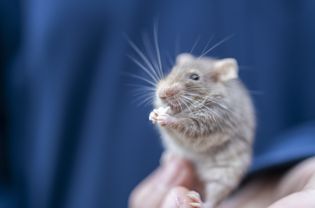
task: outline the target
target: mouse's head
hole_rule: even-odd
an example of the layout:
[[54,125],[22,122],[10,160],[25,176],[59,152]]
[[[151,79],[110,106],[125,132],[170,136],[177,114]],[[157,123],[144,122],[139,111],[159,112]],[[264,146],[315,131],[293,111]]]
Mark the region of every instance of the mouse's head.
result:
[[221,59],[201,58],[195,57],[189,54],[182,54],[177,57],[175,65],[165,79],[161,80],[157,85],[156,98],[156,105],[165,105],[170,106],[173,111],[179,112],[186,108],[192,108],[196,106],[196,102],[200,102],[212,96],[216,96],[225,97],[226,91],[225,83],[233,79],[237,79],[238,75],[238,66],[236,60],[231,58]]

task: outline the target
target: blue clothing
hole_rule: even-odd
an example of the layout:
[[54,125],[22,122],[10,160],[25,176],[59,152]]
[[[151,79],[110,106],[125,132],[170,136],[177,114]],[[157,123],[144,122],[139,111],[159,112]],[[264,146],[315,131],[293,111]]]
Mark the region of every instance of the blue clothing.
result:
[[[246,0],[232,1],[225,0],[217,1],[161,1],[157,0],[147,1],[124,0],[109,1],[85,0],[79,1],[34,0],[27,1],[5,0],[0,3],[0,75],[1,79],[0,110],[0,207],[21,208],[126,208],[128,195],[135,185],[157,166],[162,148],[156,131],[147,119],[152,106],[137,107],[132,89],[127,83],[140,83],[124,73],[144,75],[143,71],[129,60],[127,54],[135,54],[124,37],[125,33],[138,45],[142,44],[141,31],[148,30],[151,41],[154,21],[158,19],[158,35],[162,55],[169,53],[173,57],[180,52],[189,51],[200,35],[200,42],[192,52],[199,55],[209,38],[214,37],[211,45],[232,34],[232,38],[212,51],[208,56],[223,57],[234,57],[240,62],[240,77],[252,91],[257,110],[258,126],[255,148],[255,157],[251,171],[257,171],[298,161],[315,154],[315,24],[315,1],[250,1]],[[170,70],[164,63],[165,72]]]

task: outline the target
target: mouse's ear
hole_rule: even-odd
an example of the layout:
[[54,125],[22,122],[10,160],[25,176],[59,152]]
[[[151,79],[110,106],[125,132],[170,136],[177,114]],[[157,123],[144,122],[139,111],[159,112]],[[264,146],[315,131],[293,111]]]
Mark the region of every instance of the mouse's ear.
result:
[[237,61],[233,58],[227,58],[223,59],[214,61],[213,69],[214,67],[214,69],[212,77],[217,81],[227,81],[232,79],[236,79],[238,76],[238,65]]
[[181,53],[183,54],[179,54],[176,58],[176,64],[182,65],[186,63],[188,63],[194,60],[194,59],[193,55],[192,55],[188,53]]

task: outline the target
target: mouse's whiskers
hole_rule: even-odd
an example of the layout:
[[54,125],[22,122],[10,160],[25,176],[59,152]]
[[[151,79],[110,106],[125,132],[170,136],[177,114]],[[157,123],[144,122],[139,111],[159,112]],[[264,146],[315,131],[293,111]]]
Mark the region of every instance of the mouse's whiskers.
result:
[[186,95],[182,95],[181,94],[182,102],[191,114],[193,112],[191,108],[190,109],[190,104],[191,106],[192,102],[189,97],[185,96]]
[[226,112],[232,113],[230,109],[225,105],[221,102],[214,99],[210,97],[207,97],[207,102],[210,102],[208,103],[214,104],[223,110],[228,111]]
[[145,54],[141,51],[139,47],[135,45],[132,41],[129,40],[129,43],[134,50],[137,54],[139,56],[140,60],[139,60],[132,56],[129,56],[129,58],[145,72],[156,84],[161,78],[156,71],[156,70],[153,65]]
[[206,55],[213,50],[225,42],[231,39],[234,35],[230,35],[228,36],[215,44],[211,47],[203,52],[201,52],[201,55],[197,58],[199,59]]
[[217,119],[222,118],[222,114],[221,116],[216,110],[211,108],[212,107],[207,106],[208,98],[209,97],[206,97],[202,99],[195,100],[188,96],[185,96],[186,101],[190,103],[188,104],[193,107],[194,111],[194,113],[204,114],[208,116],[215,122],[217,122]]
[[[156,83],[153,81],[145,77],[138,75],[134,74],[130,74],[128,73],[127,75],[139,80],[144,81],[146,84],[150,85],[146,87],[153,87],[155,88],[157,84],[158,83]],[[147,85],[144,85],[142,86],[146,86]]]
[[188,52],[191,54],[193,54],[194,51],[198,44],[199,44],[200,40],[201,37],[199,35],[196,40],[192,46],[191,50]]
[[150,86],[141,85],[133,84],[127,84],[130,86],[135,88],[133,89],[132,90],[135,97],[134,102],[137,103],[138,106],[152,104],[153,100],[154,100],[155,92],[155,88]]
[[147,105],[152,104],[154,96],[154,93],[146,92],[144,93],[139,93],[137,97],[136,97],[134,101],[137,102],[138,106]]
[[177,106],[178,106],[180,111],[184,110],[183,109],[181,102],[178,100],[176,100]]
[[[148,60],[151,62],[155,72],[156,73],[159,80],[163,79],[164,77],[163,71],[162,68],[162,64],[160,60],[157,59],[159,59],[156,51],[155,48],[159,46],[155,46],[154,43],[151,42],[147,34],[145,32],[142,37],[142,39],[144,47],[145,53],[148,54]],[[159,56],[160,58],[160,55]]]
[[214,39],[214,35],[212,35],[209,39],[204,47],[201,52],[201,54],[204,54],[206,50],[207,51],[209,48],[209,46],[213,39]]
[[154,32],[153,36],[154,38],[154,43],[157,59],[158,63],[158,67],[157,69],[160,75],[160,78],[163,78],[164,77],[162,65],[160,51],[158,40],[158,24],[157,22],[154,26]]

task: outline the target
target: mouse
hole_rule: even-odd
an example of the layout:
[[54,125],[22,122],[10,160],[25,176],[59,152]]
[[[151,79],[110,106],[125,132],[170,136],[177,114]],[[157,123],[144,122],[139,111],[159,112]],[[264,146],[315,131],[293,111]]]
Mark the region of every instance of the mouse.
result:
[[238,76],[238,64],[235,58],[226,58],[220,59],[208,57],[196,57],[188,53],[184,53],[176,56],[176,61],[168,74],[157,83],[153,102],[154,108],[149,115],[149,120],[157,126],[165,149],[162,158],[172,155],[176,155],[189,161],[194,165],[198,178],[202,182],[204,189],[200,196],[196,192],[192,192],[188,195],[195,201],[188,206],[192,207],[215,208],[237,187],[245,175],[251,162],[256,123],[254,106],[248,90]]

